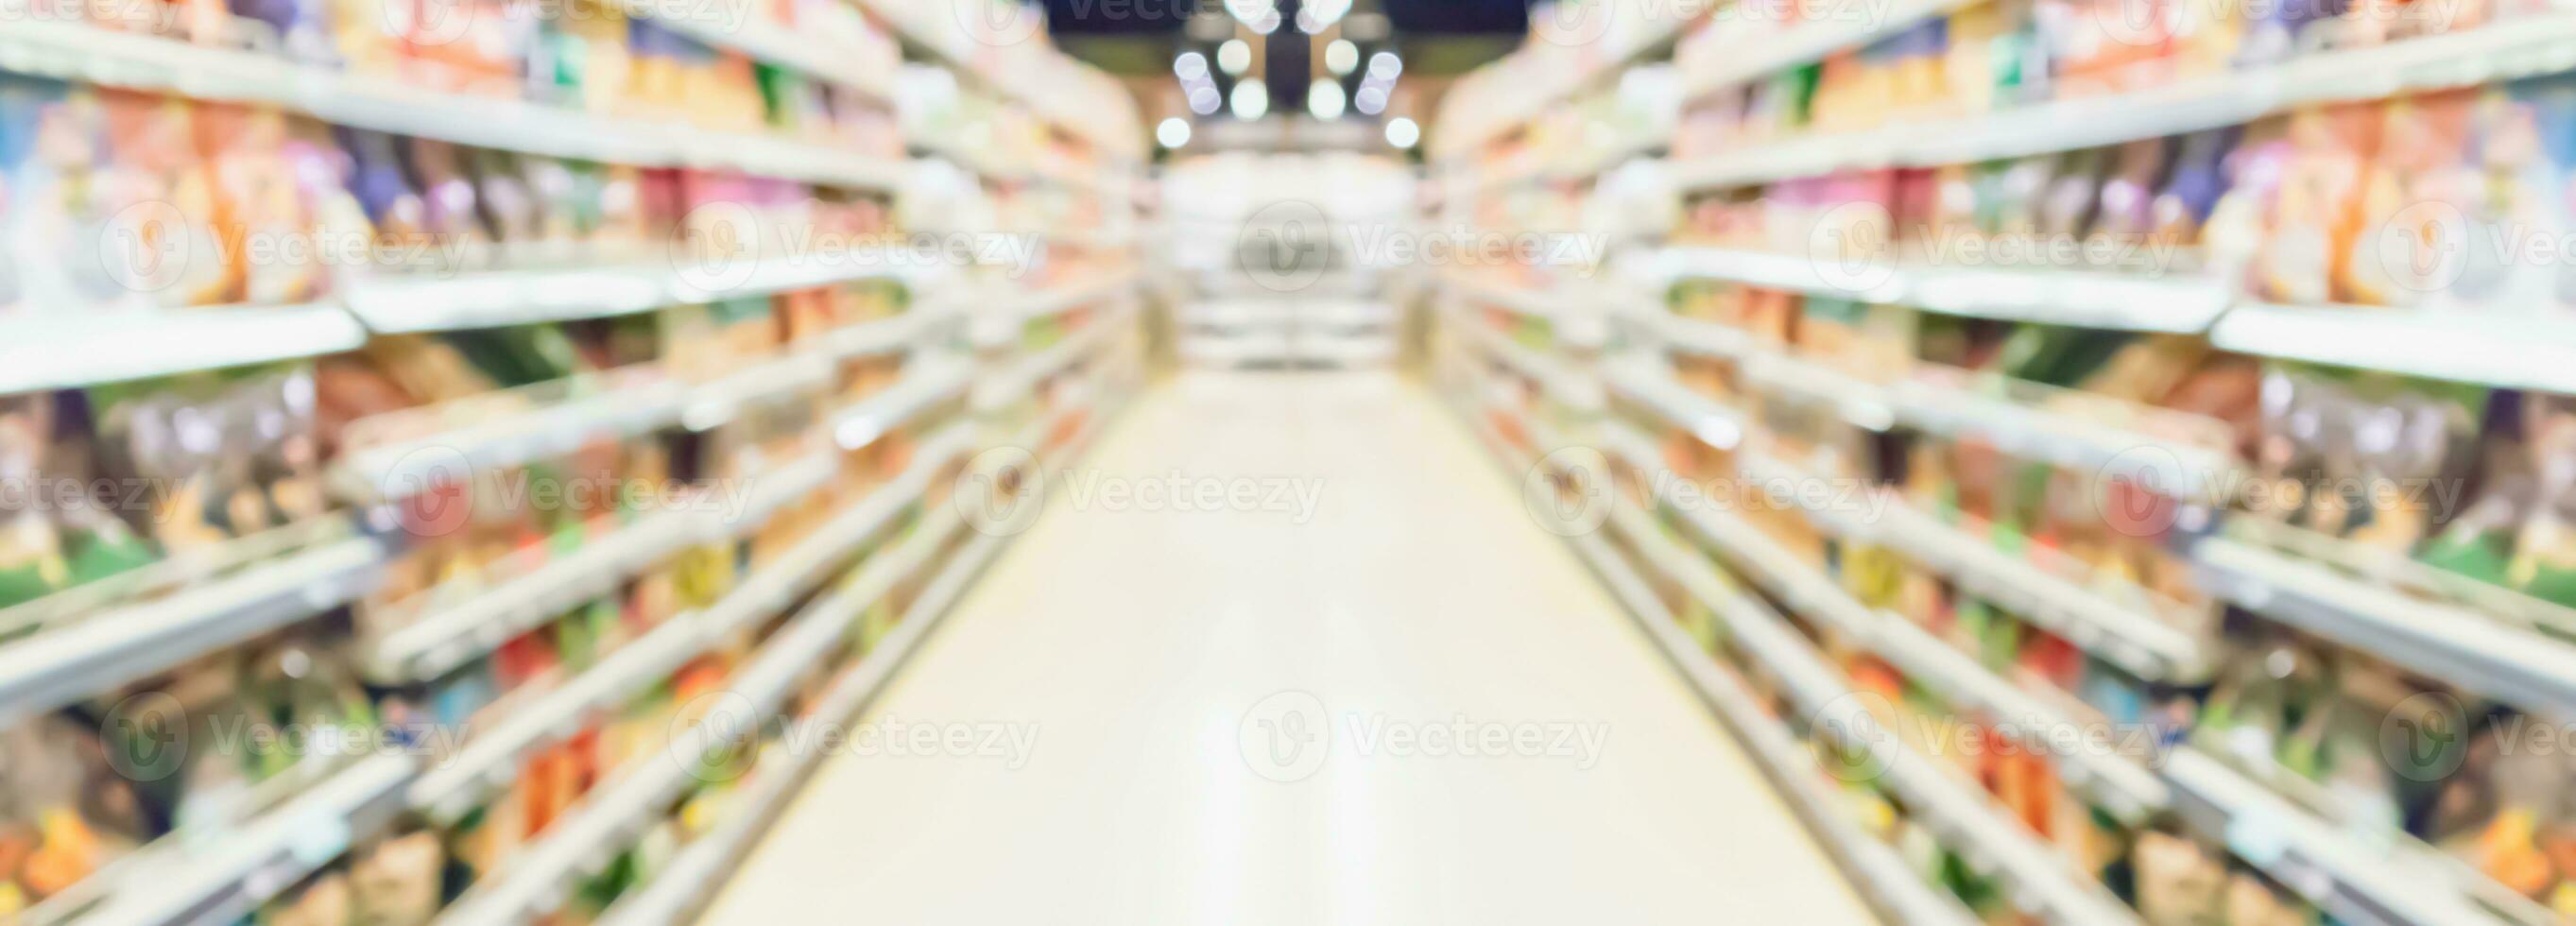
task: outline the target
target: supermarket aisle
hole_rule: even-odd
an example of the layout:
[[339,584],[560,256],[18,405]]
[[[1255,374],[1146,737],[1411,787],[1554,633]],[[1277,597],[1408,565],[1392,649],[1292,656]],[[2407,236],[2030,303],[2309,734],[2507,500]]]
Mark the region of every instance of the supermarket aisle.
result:
[[[709,923],[892,922],[1283,923],[1865,921],[1866,909],[1734,745],[1567,550],[1525,517],[1515,489],[1428,390],[1385,373],[1302,376],[1196,373],[1149,391],[1080,468],[1049,483],[1048,514],[1000,560],[853,734],[860,744],[831,759],[709,911]],[[1185,510],[1144,486],[1233,488],[1242,479],[1258,487],[1237,511]],[[891,755],[923,725],[960,738],[940,755]]]

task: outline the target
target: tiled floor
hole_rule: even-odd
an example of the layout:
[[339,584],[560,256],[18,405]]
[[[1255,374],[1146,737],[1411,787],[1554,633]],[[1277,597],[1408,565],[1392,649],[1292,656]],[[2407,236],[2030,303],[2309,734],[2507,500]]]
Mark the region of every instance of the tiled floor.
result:
[[[797,923],[1497,923],[1866,922],[1870,914],[1740,751],[1560,541],[1528,520],[1515,487],[1426,389],[1388,373],[1274,374],[1189,373],[1144,394],[1085,462],[1048,483],[1047,514],[1015,542],[873,708],[848,749],[828,762],[708,912],[712,923],[764,926]],[[945,744],[917,754],[924,726]]]

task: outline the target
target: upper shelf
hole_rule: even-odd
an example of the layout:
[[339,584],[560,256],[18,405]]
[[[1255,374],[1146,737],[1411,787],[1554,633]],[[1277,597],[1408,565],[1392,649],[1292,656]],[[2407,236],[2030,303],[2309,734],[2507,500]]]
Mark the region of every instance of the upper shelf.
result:
[[680,123],[608,116],[521,100],[438,92],[390,78],[355,74],[272,55],[205,46],[75,23],[21,19],[0,23],[0,70],[213,101],[269,106],[345,126],[535,155],[641,166],[738,170],[749,174],[841,187],[891,190],[903,183],[908,163],[780,137],[709,130]]
[[[1831,14],[1795,25],[1776,28],[1748,26],[1722,50],[1709,55],[1717,65],[1684,75],[1683,99],[1691,100],[1761,79],[1777,71],[1818,61],[1835,53],[1864,46],[1900,32],[1929,17],[1972,4],[1975,0],[1894,0],[1883,9],[1865,16]],[[1754,15],[1736,20],[1756,23],[1768,18]]]
[[1797,136],[1674,165],[1674,182],[1684,188],[1742,186],[1853,169],[1959,164],[2071,150],[2225,127],[2310,105],[2386,98],[2405,93],[2469,86],[2559,71],[2576,65],[2576,14],[2554,13],[2507,19],[2487,27],[2369,47],[2309,54],[2280,64],[2214,74],[2130,93],[2046,102],[1969,117],[1899,122],[1876,129]]
[[[1952,267],[1899,263],[1828,269],[1797,255],[1718,247],[1676,246],[1662,249],[1652,265],[1659,280],[1708,279],[1821,297],[1913,306],[1944,314],[2090,328],[2207,335],[2217,347],[2235,352],[2513,389],[2576,395],[2576,323],[2540,313],[2506,313],[2463,308],[2414,308],[2342,305],[2284,305],[2241,300],[2221,278],[2197,274],[2155,275],[2101,271]],[[1688,339],[1687,325],[1660,324],[1667,339]],[[1704,353],[1717,352],[1698,341],[1676,344]]]
[[2094,328],[2183,333],[2207,331],[2229,305],[2229,290],[2216,279],[2194,275],[2166,276],[2095,271],[1933,266],[1901,262],[1834,267],[1831,273],[1816,260],[1794,255],[1715,247],[1671,247],[1658,254],[1656,267],[1665,277],[1725,280],[1762,288],[1832,298],[1911,305],[1946,314]]
[[[1063,132],[1081,138],[1116,160],[1135,161],[1145,156],[1143,131],[1131,107],[1123,120],[1099,109],[1100,99],[1128,99],[1113,79],[1090,74],[1072,58],[1046,49],[1035,55],[1013,49],[1046,41],[1043,18],[1032,8],[1014,8],[1008,13],[968,8],[982,0],[860,0],[860,5],[889,24],[910,43],[934,53],[954,68],[1026,107]],[[973,34],[968,24],[981,17],[991,34]]]
[[357,320],[336,304],[314,303],[282,306],[236,306],[183,309],[95,310],[0,317],[0,395],[34,392],[318,356],[356,349],[368,336]]

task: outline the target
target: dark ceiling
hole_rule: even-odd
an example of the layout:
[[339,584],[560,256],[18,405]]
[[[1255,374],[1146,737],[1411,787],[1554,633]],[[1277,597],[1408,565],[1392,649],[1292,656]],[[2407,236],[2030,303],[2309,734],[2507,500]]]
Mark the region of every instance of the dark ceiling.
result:
[[[1222,12],[1220,0],[1043,0],[1052,31],[1060,36],[1093,36],[1172,32],[1178,30],[1191,14],[1204,10]],[[1383,10],[1400,36],[1518,33],[1525,29],[1528,0],[1361,0],[1355,5],[1360,11]]]

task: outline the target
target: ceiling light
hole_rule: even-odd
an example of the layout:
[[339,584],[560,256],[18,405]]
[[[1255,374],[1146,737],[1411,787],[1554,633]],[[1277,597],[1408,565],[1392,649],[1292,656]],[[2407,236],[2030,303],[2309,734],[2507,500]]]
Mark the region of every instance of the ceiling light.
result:
[[1367,74],[1370,78],[1391,80],[1401,75],[1403,67],[1400,57],[1391,52],[1381,51],[1370,57]]
[[1357,109],[1363,114],[1374,116],[1383,112],[1388,102],[1388,92],[1380,86],[1363,86],[1355,96],[1354,102]]
[[1175,58],[1174,74],[1184,81],[1206,78],[1209,66],[1205,56],[1195,51],[1188,51]]
[[1346,39],[1336,39],[1327,45],[1324,60],[1329,70],[1336,75],[1348,75],[1356,69],[1359,59],[1359,50],[1356,44]]
[[1158,126],[1156,133],[1157,140],[1165,149],[1176,149],[1187,145],[1192,135],[1192,129],[1189,121],[1175,117],[1163,120]]
[[1187,101],[1191,110],[1198,115],[1211,115],[1217,112],[1223,101],[1222,94],[1213,85],[1205,85],[1191,89],[1188,93]]
[[1252,52],[1248,43],[1240,39],[1229,39],[1220,46],[1217,53],[1217,62],[1220,69],[1228,75],[1241,75],[1249,69],[1252,61]]
[[1230,104],[1232,113],[1237,119],[1256,120],[1263,118],[1268,112],[1269,98],[1266,86],[1259,78],[1245,78],[1233,88]]
[[1385,137],[1390,144],[1400,149],[1410,149],[1420,141],[1420,129],[1416,122],[1408,118],[1399,117],[1388,122],[1385,128]]
[[1339,84],[1328,81],[1318,81],[1311,84],[1308,101],[1309,112],[1317,119],[1328,121],[1341,118],[1345,112],[1347,102]]
[[1307,0],[1300,18],[1310,14],[1318,25],[1317,32],[1338,22],[1349,12],[1352,6],[1351,0]]

